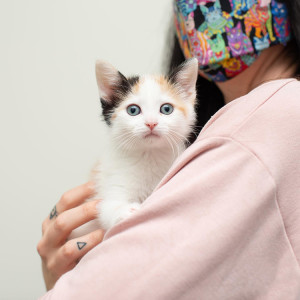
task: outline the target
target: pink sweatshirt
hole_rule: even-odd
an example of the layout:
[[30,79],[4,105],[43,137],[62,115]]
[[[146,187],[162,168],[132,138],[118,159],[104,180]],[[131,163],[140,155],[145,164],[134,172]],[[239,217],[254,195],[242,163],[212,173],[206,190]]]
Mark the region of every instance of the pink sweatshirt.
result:
[[84,256],[78,265],[59,279],[54,288],[40,299],[76,300],[99,299],[117,300],[146,299],[156,300],[183,299],[225,300],[260,299],[281,300],[300,299],[300,86],[300,82],[294,79],[285,79],[265,83],[244,96],[225,106],[210,119],[194,144],[188,148],[176,162],[155,191],[143,204],[143,208],[130,218],[120,223],[107,232],[104,241]]

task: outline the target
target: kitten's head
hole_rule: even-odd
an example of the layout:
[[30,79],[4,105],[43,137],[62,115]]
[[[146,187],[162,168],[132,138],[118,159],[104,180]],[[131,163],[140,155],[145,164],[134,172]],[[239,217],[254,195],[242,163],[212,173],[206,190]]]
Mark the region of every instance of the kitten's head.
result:
[[127,78],[107,62],[99,61],[96,62],[96,75],[102,107],[102,113],[105,121],[111,129],[112,137],[118,145],[125,149],[139,149],[143,150],[151,148],[161,148],[166,145],[173,146],[184,143],[187,139],[192,130],[195,123],[195,112],[194,107],[196,103],[196,82],[198,74],[198,62],[195,58],[189,60],[173,71],[169,77],[148,75],[140,77],[133,77]]

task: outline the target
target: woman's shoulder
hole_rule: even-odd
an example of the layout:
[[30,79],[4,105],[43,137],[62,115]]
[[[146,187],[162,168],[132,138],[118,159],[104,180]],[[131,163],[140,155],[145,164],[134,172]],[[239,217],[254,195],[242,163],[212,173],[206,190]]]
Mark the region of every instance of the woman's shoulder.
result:
[[[283,79],[265,83],[255,89],[251,92],[227,105],[215,114],[198,137],[197,142],[212,137],[225,137],[233,141],[238,143],[252,153],[267,169],[270,174],[273,178],[275,184],[285,191],[285,200],[288,199],[288,195],[292,194],[292,186],[295,192],[299,193],[300,179],[300,141],[300,82],[295,79]],[[286,189],[283,188],[283,184],[287,184]]]
[[300,179],[300,164],[295,165],[300,159],[300,82],[295,79],[283,79],[268,82],[261,85],[246,95],[233,101],[224,107],[213,116],[200,134],[197,140],[198,142],[211,137],[219,137],[231,139],[246,148],[262,162],[277,183],[281,183],[281,179],[290,174],[296,174]]
[[262,129],[269,125],[277,127],[284,127],[287,123],[291,125],[300,124],[300,82],[296,79],[290,78],[288,79],[282,79],[265,82],[244,96],[232,101],[217,112],[208,122],[203,129],[198,139],[214,136],[231,136],[235,135],[241,131],[247,130],[248,127],[255,131],[255,135],[259,135]]
[[[265,83],[258,87],[248,94],[238,99],[227,105],[215,114],[198,137],[199,147],[209,137],[218,137],[225,138],[233,143],[238,143],[242,148],[247,150],[267,171],[271,177],[276,191],[276,197],[287,235],[298,260],[300,263],[300,225],[298,221],[300,217],[299,188],[300,186],[300,116],[300,82],[295,79],[286,79],[282,80],[277,80]],[[235,161],[239,153],[233,152],[229,154],[232,161]],[[252,173],[253,178],[257,177],[258,173]],[[258,183],[257,190],[262,187]]]

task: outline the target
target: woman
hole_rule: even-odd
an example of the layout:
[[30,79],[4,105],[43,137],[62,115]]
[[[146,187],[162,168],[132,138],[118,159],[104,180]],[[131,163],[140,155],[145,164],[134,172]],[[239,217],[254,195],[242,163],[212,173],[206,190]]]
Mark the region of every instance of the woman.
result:
[[[43,236],[38,246],[43,263],[44,278],[48,289],[54,288],[41,299],[300,299],[300,204],[299,200],[300,188],[300,84],[294,77],[298,74],[300,57],[297,42],[300,35],[300,7],[296,0],[286,2],[289,13],[288,18],[285,6],[273,0],[247,1],[208,0],[180,1],[176,3],[176,26],[179,43],[175,46],[171,66],[178,65],[184,58],[178,49],[179,44],[186,58],[197,55],[199,62],[199,78],[198,93],[200,100],[198,111],[199,126],[205,125],[194,144],[190,146],[173,167],[158,189],[147,199],[142,210],[128,220],[112,229],[105,237],[105,243],[95,248],[103,239],[103,232],[99,230],[75,240],[64,242],[73,229],[95,217],[97,201],[82,204],[94,191],[90,182],[65,193],[43,224]],[[228,104],[210,118],[224,103]],[[292,27],[293,39],[289,27],[289,21]],[[214,83],[202,78],[210,78]]]

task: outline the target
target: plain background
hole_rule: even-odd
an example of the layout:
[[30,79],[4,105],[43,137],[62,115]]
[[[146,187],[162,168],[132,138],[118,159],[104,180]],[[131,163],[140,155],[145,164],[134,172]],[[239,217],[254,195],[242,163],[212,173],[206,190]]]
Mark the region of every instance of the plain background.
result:
[[149,1],[133,0],[124,1],[82,0],[0,0],[0,97],[1,101],[0,114],[1,151],[0,156],[1,195],[0,220],[1,235],[0,256],[0,299],[36,299],[45,292],[39,257],[36,250],[36,246],[41,236],[41,223],[64,192],[71,188],[87,181],[90,169],[97,159],[101,146],[101,132],[100,107],[94,72],[94,61],[99,58],[109,61],[126,75],[163,72],[168,44],[167,37],[172,17],[172,0],[153,0]]

